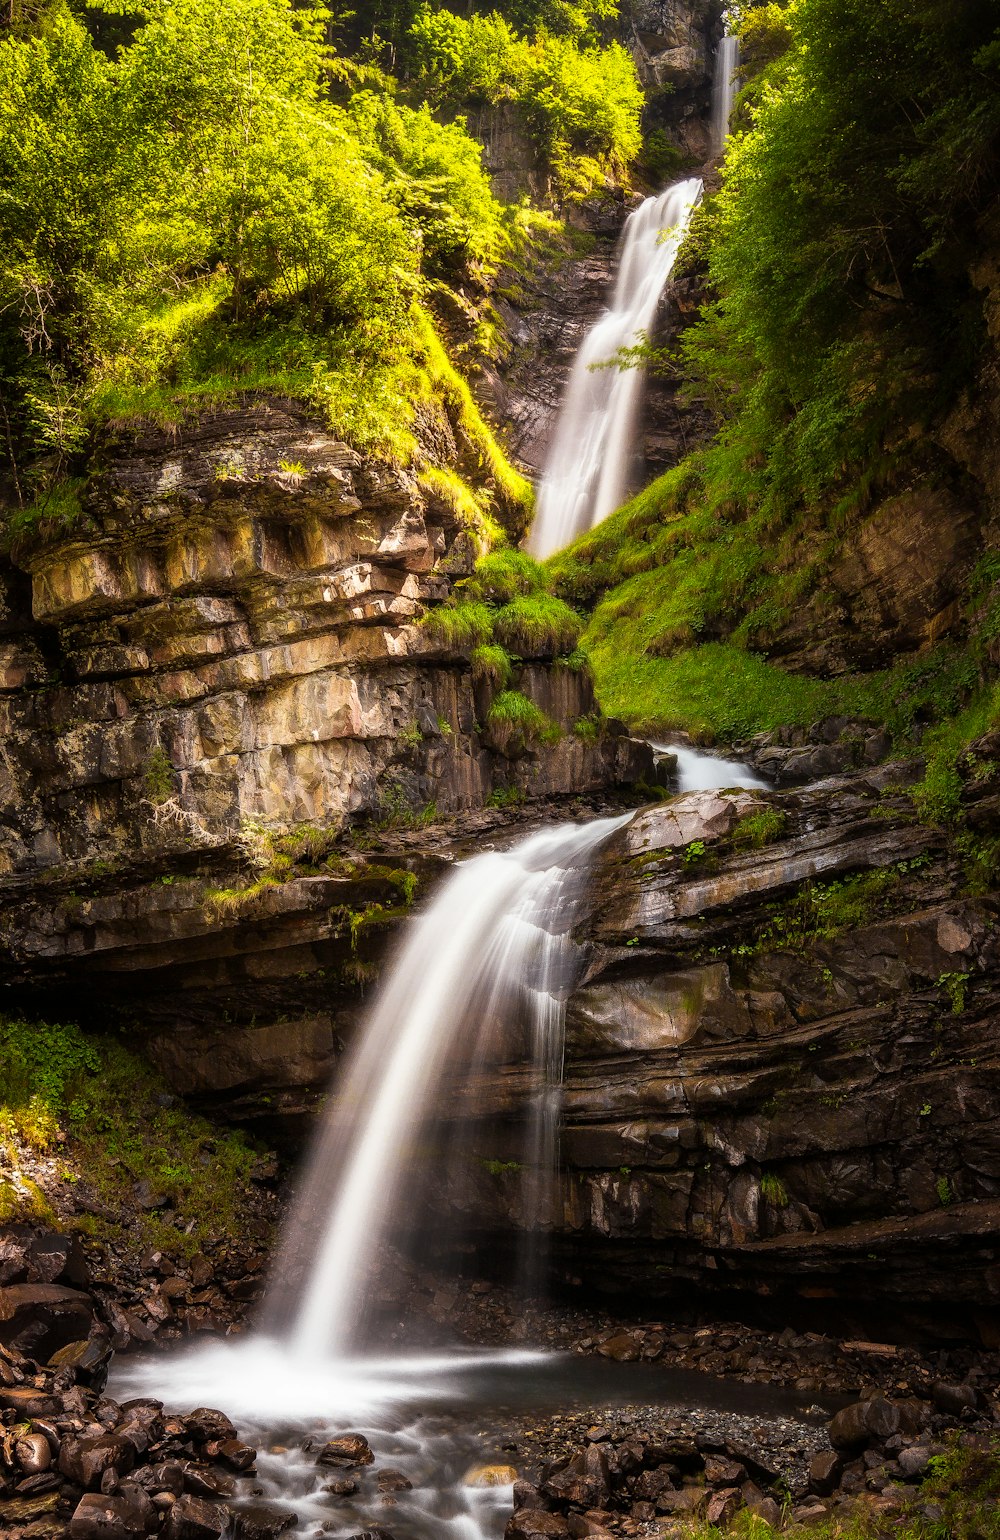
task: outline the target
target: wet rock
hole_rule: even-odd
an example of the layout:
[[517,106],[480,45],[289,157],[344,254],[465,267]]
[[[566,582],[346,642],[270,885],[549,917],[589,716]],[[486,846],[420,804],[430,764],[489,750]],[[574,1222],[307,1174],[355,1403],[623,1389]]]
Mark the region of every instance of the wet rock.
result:
[[463,1485],[478,1488],[491,1488],[515,1483],[517,1479],[517,1472],[514,1466],[494,1464],[473,1466],[463,1477]]
[[272,1540],[297,1524],[298,1519],[295,1513],[266,1502],[254,1502],[235,1509],[233,1513],[234,1540]]
[[47,1438],[42,1433],[28,1433],[17,1439],[14,1448],[15,1457],[20,1468],[28,1474],[35,1474],[48,1471],[52,1463],[52,1451]]
[[206,1453],[222,1462],[232,1470],[238,1473],[249,1471],[255,1463],[257,1452],[255,1448],[245,1444],[236,1438],[227,1438],[220,1441],[213,1441],[206,1445]]
[[617,1362],[632,1362],[637,1360],[641,1357],[642,1344],[641,1339],[630,1333],[621,1333],[600,1344],[598,1350],[601,1355]]
[[536,1509],[519,1509],[508,1522],[504,1532],[504,1540],[553,1540],[553,1537],[566,1537],[570,1534],[567,1521],[559,1514]]
[[68,1540],[136,1540],[154,1531],[157,1525],[156,1510],[147,1495],[138,1487],[131,1487],[128,1491],[108,1496],[96,1493],[86,1494],[80,1501],[71,1518],[68,1529]]
[[[412,1489],[412,1483],[404,1473],[398,1470],[386,1469],[379,1472],[377,1479],[378,1491],[383,1494],[392,1494]],[[493,1483],[483,1482],[478,1484],[485,1485],[506,1483]]]
[[513,1489],[513,1504],[515,1511],[524,1508],[525,1509],[537,1510],[543,1507],[540,1491],[536,1487],[526,1480],[516,1480]]
[[182,1495],[172,1505],[162,1532],[164,1540],[217,1540],[228,1530],[230,1513],[225,1506],[194,1495]]
[[136,1462],[135,1446],[126,1438],[113,1434],[65,1441],[62,1445],[59,1457],[59,1468],[62,1474],[86,1489],[100,1488],[105,1473],[110,1472],[117,1480],[132,1470]]
[[211,1408],[199,1408],[184,1417],[185,1424],[192,1437],[201,1442],[206,1443],[212,1441],[223,1441],[236,1438],[236,1428],[228,1417],[221,1411]]
[[181,1467],[181,1477],[185,1491],[199,1497],[225,1499],[234,1495],[236,1488],[234,1477],[226,1471],[214,1467],[197,1465],[192,1462],[185,1462]]
[[356,1494],[359,1489],[359,1483],[355,1478],[346,1477],[324,1485],[322,1491],[327,1494],[339,1497],[346,1497]]
[[374,1455],[366,1438],[358,1434],[345,1434],[327,1441],[317,1456],[316,1463],[320,1465],[349,1468],[369,1465],[374,1462]]

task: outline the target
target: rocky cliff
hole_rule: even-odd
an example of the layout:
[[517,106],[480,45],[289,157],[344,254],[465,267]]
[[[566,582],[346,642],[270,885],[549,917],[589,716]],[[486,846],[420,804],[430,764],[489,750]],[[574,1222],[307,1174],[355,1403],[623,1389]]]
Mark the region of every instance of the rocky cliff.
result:
[[[583,934],[590,964],[568,1007],[561,1186],[550,1217],[559,1274],[626,1300],[678,1304],[712,1293],[760,1300],[770,1315],[864,1321],[962,1336],[976,1325],[992,1341],[1000,1300],[1000,1075],[993,1028],[1000,992],[994,899],[981,896],[944,836],[915,822],[903,787],[912,772],[898,764],[823,781],[797,793],[695,792],[642,812],[609,842],[594,881],[592,917]],[[508,1222],[518,1217],[521,1179],[496,1159],[517,1100],[518,1071],[492,1079],[482,1143],[495,1157],[476,1179],[478,1201]],[[980,834],[995,822],[996,783],[984,780],[971,792],[969,815]]]
[[[155,1032],[154,1052],[182,1090],[234,1093],[324,1084],[342,1025],[372,969],[369,939],[406,910],[427,865],[406,844],[406,831],[456,811],[604,790],[653,773],[649,748],[612,731],[577,735],[573,726],[595,711],[588,675],[542,652],[519,663],[517,685],[554,725],[550,743],[499,745],[485,724],[492,687],[472,679],[468,648],[437,641],[420,619],[472,565],[477,548],[441,483],[365,459],[320,431],[304,410],[272,400],[217,414],[173,435],[149,432],[111,460],[89,494],[89,527],[35,548],[4,569],[0,802],[2,981],[6,1006],[97,1021],[123,1020]],[[376,852],[389,834],[403,841],[390,861]]]

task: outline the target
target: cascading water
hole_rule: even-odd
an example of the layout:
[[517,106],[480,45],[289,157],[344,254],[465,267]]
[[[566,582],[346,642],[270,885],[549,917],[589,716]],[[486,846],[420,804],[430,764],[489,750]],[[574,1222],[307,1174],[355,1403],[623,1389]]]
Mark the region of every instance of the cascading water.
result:
[[529,1114],[524,1206],[530,1221],[543,1222],[549,1174],[554,1168],[564,1002],[574,977],[576,952],[571,937],[591,855],[623,818],[544,830],[505,853],[487,853],[457,867],[427,912],[414,921],[331,1102],[278,1256],[266,1325],[282,1334],[295,1354],[339,1356],[355,1344],[370,1293],[369,1278],[380,1245],[396,1231],[396,1214],[409,1215],[416,1201],[421,1166],[414,1152],[430,1116],[456,1094],[470,1068],[482,1063],[489,1045],[513,1021],[523,1021],[537,1078]]
[[737,71],[739,64],[739,39],[727,31],[719,42],[715,61],[710,128],[712,152],[716,157],[722,153],[729,133],[730,120],[737,90]]
[[615,509],[627,494],[636,415],[641,395],[643,372],[639,367],[618,367],[614,361],[621,351],[637,344],[650,327],[694,208],[702,195],[702,181],[691,177],[644,201],[629,217],[624,228],[618,273],[611,304],[585,337],[574,362],[556,424],[554,438],[538,488],[536,514],[526,545],[540,559],[554,553]]

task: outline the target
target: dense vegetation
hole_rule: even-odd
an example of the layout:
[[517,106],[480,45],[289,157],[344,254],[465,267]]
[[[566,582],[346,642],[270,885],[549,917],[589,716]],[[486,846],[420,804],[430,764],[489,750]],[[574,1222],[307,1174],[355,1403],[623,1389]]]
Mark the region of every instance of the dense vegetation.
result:
[[[497,202],[459,108],[508,100],[536,105],[524,114],[543,166],[563,189],[625,166],[638,146],[639,92],[628,55],[596,38],[591,12],[516,14],[525,36],[498,14],[461,18],[448,11],[375,14],[376,31],[343,54],[330,13],[320,5],[286,0],[130,0],[97,8],[78,0],[42,0],[13,8],[11,33],[0,45],[0,424],[12,500],[34,515],[73,517],[95,431],[145,420],[167,422],[238,392],[271,391],[306,399],[355,444],[412,459],[416,408],[462,392],[442,365],[433,315],[437,292],[450,286],[481,294],[501,255],[518,245],[526,215]],[[481,430],[486,477],[501,459]]]
[[127,1233],[137,1248],[152,1247],[176,1255],[192,1254],[208,1241],[241,1233],[255,1154],[239,1133],[224,1132],[186,1111],[150,1067],[115,1039],[85,1036],[78,1027],[0,1019],[0,1224],[33,1218],[105,1238]]

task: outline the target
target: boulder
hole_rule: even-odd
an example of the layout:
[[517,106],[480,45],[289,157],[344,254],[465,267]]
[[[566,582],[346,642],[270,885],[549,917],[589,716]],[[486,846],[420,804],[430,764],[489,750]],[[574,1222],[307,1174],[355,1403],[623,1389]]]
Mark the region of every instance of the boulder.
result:
[[164,1540],[219,1540],[228,1528],[230,1512],[224,1505],[208,1501],[203,1498],[188,1494],[178,1498],[171,1507],[162,1532]]
[[818,1452],[812,1459],[809,1469],[809,1484],[810,1490],[820,1496],[829,1496],[837,1486],[843,1467],[843,1458],[836,1450]]
[[132,1470],[136,1462],[136,1449],[129,1440],[116,1434],[64,1441],[60,1450],[59,1469],[62,1474],[86,1489],[97,1489],[101,1486],[105,1473],[109,1471],[118,1479]]
[[68,1527],[68,1540],[138,1540],[155,1530],[157,1523],[156,1511],[148,1496],[139,1488],[130,1484],[129,1489],[111,1496],[95,1493],[84,1494],[73,1514]]
[[297,1514],[269,1503],[256,1501],[234,1510],[233,1515],[235,1540],[274,1540],[285,1531],[295,1526],[298,1521]]
[[836,1450],[857,1450],[875,1442],[881,1442],[898,1432],[900,1424],[899,1408],[879,1396],[870,1400],[853,1403],[839,1411],[829,1425],[830,1442]]

